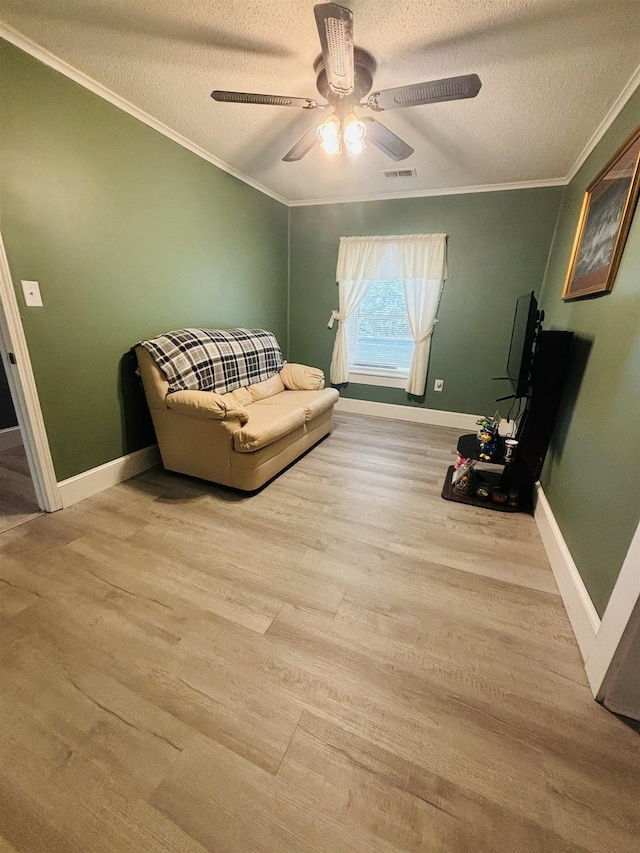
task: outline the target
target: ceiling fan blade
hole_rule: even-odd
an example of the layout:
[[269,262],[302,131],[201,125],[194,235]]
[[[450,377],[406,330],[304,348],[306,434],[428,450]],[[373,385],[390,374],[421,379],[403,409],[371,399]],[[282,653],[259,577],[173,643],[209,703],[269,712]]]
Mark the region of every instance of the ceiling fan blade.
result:
[[414,149],[405,142],[399,137],[375,119],[368,117],[364,117],[360,120],[366,124],[366,141],[370,141],[388,156],[395,161],[400,161],[405,159],[414,153]]
[[404,86],[372,93],[367,100],[367,106],[376,111],[396,109],[419,105],[462,99],[473,98],[478,94],[482,84],[477,74],[472,74]]
[[282,159],[285,162],[292,162],[301,160],[319,141],[317,130],[318,125],[314,125],[304,134]]
[[307,98],[263,94],[247,93],[216,90],[211,93],[211,97],[215,100],[221,102],[251,104],[258,104],[278,106],[287,106],[311,110],[322,108],[315,100]]
[[314,12],[320,40],[327,79],[330,89],[338,95],[349,95],[354,89],[354,58],[353,15],[349,9],[334,3],[324,3],[314,6]]

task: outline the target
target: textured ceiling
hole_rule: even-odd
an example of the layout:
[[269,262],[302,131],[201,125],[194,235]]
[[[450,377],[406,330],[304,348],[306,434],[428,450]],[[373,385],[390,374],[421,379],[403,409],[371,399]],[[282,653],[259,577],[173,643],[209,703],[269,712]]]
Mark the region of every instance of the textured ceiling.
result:
[[310,0],[0,0],[1,20],[248,177],[291,201],[351,197],[483,185],[552,180],[565,176],[632,75],[640,59],[640,0],[346,0],[354,14],[355,42],[374,54],[378,64],[374,90],[476,71],[484,83],[478,98],[378,114],[379,119],[416,149],[402,165],[417,168],[418,178],[385,179],[381,173],[395,164],[372,146],[353,160],[331,159],[317,146],[299,163],[283,163],[280,158],[322,114],[287,108],[216,103],[209,97],[213,88],[317,97],[312,64],[320,49]]

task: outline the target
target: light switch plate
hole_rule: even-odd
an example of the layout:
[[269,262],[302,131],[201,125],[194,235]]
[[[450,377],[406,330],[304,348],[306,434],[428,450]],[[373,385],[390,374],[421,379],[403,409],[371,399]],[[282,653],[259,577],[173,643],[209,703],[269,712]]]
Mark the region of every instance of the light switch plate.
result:
[[39,284],[37,281],[30,281],[22,280],[21,283],[23,291],[25,302],[26,305],[32,307],[42,307],[43,305],[42,298],[40,293]]

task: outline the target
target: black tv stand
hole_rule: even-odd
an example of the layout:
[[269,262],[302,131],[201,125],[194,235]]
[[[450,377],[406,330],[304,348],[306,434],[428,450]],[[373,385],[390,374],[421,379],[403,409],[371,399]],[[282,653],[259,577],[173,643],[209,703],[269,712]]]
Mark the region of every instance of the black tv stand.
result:
[[[495,503],[487,498],[481,499],[474,494],[465,495],[455,491],[452,481],[455,466],[449,466],[442,491],[442,497],[448,500],[502,512],[521,512],[530,510],[529,496],[525,494],[520,496],[518,502],[516,506],[505,503]],[[507,493],[512,489],[517,488],[520,495],[520,483],[512,476],[511,463],[493,462],[491,470],[476,470],[476,484],[482,483],[491,487],[496,486]],[[458,453],[466,458],[471,458],[481,461],[479,443],[476,433],[462,435],[458,442],[457,449]]]
[[[518,489],[520,497],[519,504],[515,507],[456,493],[451,484],[452,465],[448,470],[442,492],[445,499],[504,512],[531,512],[534,484],[539,478],[551,437],[568,369],[573,333],[568,331],[539,331],[532,366],[526,408],[515,437],[519,442],[514,461],[505,465],[495,484],[505,490]],[[476,435],[472,434],[459,439],[458,449],[461,454],[470,458],[479,458],[472,452],[477,443]]]

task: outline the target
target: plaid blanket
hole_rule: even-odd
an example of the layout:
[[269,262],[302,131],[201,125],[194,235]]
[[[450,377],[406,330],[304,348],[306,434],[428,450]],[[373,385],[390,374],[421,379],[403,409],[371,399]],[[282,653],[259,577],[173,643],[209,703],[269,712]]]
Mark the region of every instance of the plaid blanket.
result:
[[266,330],[241,329],[226,330],[184,329],[169,332],[151,340],[139,342],[149,351],[156,363],[166,374],[169,384],[169,393],[181,390],[197,390],[210,391],[222,394],[272,377],[283,368],[282,352],[274,335]]

